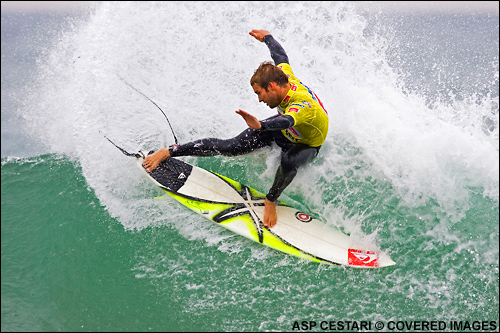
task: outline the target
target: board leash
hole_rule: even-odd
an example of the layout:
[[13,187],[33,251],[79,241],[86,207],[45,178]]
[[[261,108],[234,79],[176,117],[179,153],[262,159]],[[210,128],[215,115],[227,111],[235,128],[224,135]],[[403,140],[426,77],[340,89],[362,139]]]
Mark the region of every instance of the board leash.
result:
[[171,124],[167,116],[163,110],[150,98],[133,86],[120,76],[118,75],[119,78],[128,86],[140,94],[156,106],[162,113],[166,119],[168,123],[171,130],[172,134],[174,138],[175,144],[178,145],[178,141]]
[[124,154],[127,156],[132,156],[138,158],[144,158],[144,156],[139,153],[130,153],[125,150],[117,145],[112,141],[105,135],[103,135],[107,140],[117,148]]

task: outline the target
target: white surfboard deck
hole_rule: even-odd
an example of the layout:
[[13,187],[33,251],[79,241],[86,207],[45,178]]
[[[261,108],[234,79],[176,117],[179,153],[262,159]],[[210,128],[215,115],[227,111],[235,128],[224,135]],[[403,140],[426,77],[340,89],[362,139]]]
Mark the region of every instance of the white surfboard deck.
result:
[[[175,158],[169,158],[164,161],[155,169],[148,174],[142,166],[143,158],[137,158],[137,163],[150,180],[171,196],[195,212],[235,233],[265,245],[290,254],[315,261],[354,267],[371,268],[391,266],[396,263],[383,253],[350,248],[350,237],[339,230],[328,226],[307,214],[285,204],[281,202],[277,203],[278,222],[273,228],[263,227],[264,203],[265,195],[257,191],[228,178],[187,163]],[[147,156],[147,152],[140,152],[142,156]]]

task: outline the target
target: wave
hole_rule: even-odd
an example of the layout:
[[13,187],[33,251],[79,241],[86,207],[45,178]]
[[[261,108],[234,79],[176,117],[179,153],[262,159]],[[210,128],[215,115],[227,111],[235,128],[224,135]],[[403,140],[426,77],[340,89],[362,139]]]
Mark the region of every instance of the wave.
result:
[[[302,320],[312,313],[328,321],[332,314],[345,320],[421,320],[461,320],[497,318],[498,290],[498,187],[498,75],[487,83],[476,81],[482,92],[456,91],[455,79],[432,95],[404,73],[405,54],[394,54],[394,47],[404,45],[395,26],[382,17],[367,18],[354,3],[244,3],[126,3],[105,2],[96,5],[91,14],[73,22],[45,52],[33,83],[20,94],[25,97],[18,114],[30,125],[26,130],[33,140],[49,148],[47,154],[28,158],[2,157],[2,221],[36,221],[41,214],[50,221],[56,208],[81,226],[95,218],[107,224],[119,223],[111,240],[130,240],[132,273],[136,279],[145,279],[172,306],[172,299],[183,299],[179,316],[208,315],[221,321],[220,327],[254,330],[257,319],[263,329],[282,330],[289,320]],[[363,271],[320,265],[311,269],[305,263],[253,244],[214,225],[171,200],[154,198],[162,193],[138,172],[134,159],[124,155],[103,138],[103,133],[128,151],[154,149],[174,143],[167,122],[153,104],[121,81],[119,75],[155,101],[167,113],[180,142],[209,136],[231,138],[247,126],[233,111],[241,108],[263,119],[274,112],[259,104],[248,82],[259,62],[270,59],[268,49],[247,34],[253,28],[269,29],[288,52],[295,74],[319,95],[330,114],[330,133],[316,160],[302,170],[281,198],[350,234],[353,241],[387,253],[398,264],[389,270]],[[273,147],[241,157],[185,158],[189,161],[265,192],[272,182],[279,160],[279,148]],[[96,208],[89,217],[75,217],[65,198],[69,191],[76,202]],[[243,303],[256,319],[251,322],[234,313],[228,325],[225,314]],[[438,77],[455,77],[452,68],[437,65]],[[335,295],[348,293],[353,305],[347,306]],[[239,281],[238,287],[220,288],[220,281]],[[498,72],[498,59],[492,56],[493,65],[483,70]],[[28,197],[34,210],[19,210]],[[274,309],[262,315],[256,302]],[[68,241],[67,253],[75,250]],[[101,260],[99,250],[93,262]]]
[[[163,147],[173,143],[168,126],[160,112],[148,101],[121,81],[120,76],[151,98],[167,113],[181,142],[209,136],[230,137],[238,134],[247,125],[233,111],[242,108],[262,118],[270,116],[273,112],[260,106],[249,85],[249,78],[260,62],[270,58],[268,48],[247,35],[252,28],[269,29],[288,52],[294,72],[320,96],[330,114],[330,132],[319,156],[309,168],[302,170],[283,198],[296,201],[320,213],[325,221],[359,233],[375,206],[371,201],[397,203],[397,207],[417,209],[431,205],[445,224],[461,221],[470,209],[470,202],[477,193],[498,203],[498,95],[491,94],[442,102],[437,97],[430,106],[427,96],[417,90],[409,90],[388,51],[395,42],[395,32],[382,21],[368,20],[354,3],[333,3],[314,3],[315,11],[301,4],[263,3],[149,3],[140,5],[124,3],[104,3],[96,5],[91,16],[76,22],[50,48],[26,99],[22,109],[32,135],[49,147],[50,152],[63,154],[80,163],[86,181],[112,216],[117,217],[126,228],[140,229],[159,222],[159,218],[140,219],[141,211],[152,209],[152,205],[136,200],[155,190],[142,179],[132,162],[105,140],[103,134],[130,151]],[[265,191],[272,181],[280,153],[274,148],[237,158],[190,159],[194,163],[215,169],[219,173],[231,175],[237,168],[239,181]],[[364,191],[373,192],[371,198],[354,199]],[[493,92],[498,75],[490,87]]]

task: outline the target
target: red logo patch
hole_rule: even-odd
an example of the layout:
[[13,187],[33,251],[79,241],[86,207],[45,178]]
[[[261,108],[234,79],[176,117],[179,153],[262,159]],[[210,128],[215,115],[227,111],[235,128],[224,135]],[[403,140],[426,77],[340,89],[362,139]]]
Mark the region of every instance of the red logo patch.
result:
[[375,252],[369,251],[365,251],[352,249],[348,249],[348,265],[355,266],[374,267],[378,267],[379,265],[378,260],[378,256]]
[[292,127],[288,128],[288,129],[293,135],[298,136],[299,136],[298,132]]
[[304,222],[306,223],[311,221],[312,219],[312,217],[311,216],[301,212],[296,212],[295,216],[299,221]]
[[298,113],[299,111],[299,109],[297,108],[292,108],[288,109],[288,112],[294,112]]

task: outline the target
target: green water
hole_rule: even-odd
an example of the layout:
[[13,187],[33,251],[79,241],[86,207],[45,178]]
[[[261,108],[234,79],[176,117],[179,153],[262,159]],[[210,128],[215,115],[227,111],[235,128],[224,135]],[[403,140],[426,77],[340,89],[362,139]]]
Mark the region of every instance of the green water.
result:
[[[452,227],[460,239],[436,241],[422,229],[434,226],[422,224],[408,216],[389,233],[379,233],[380,243],[390,248],[390,254],[398,265],[378,270],[358,270],[299,261],[295,258],[229,235],[225,229],[219,231],[224,240],[212,246],[204,240],[184,238],[176,229],[168,226],[147,228],[140,231],[128,231],[101,206],[82,176],[80,167],[67,159],[51,154],[25,160],[2,160],[2,331],[171,331],[292,330],[295,321],[342,321],[439,320],[495,320],[498,316],[498,248],[498,232],[487,232],[492,226],[498,228],[498,207],[478,195],[474,195],[466,218]],[[197,217],[179,206],[177,214],[188,221]],[[242,242],[232,251],[218,249],[224,241],[230,247]],[[396,210],[387,214],[404,214],[404,210]],[[371,220],[375,221],[385,217],[377,215]]]
[[[498,331],[499,305],[498,13],[461,15],[367,13],[359,2],[225,2],[90,2],[87,9],[73,15],[2,14],[2,56],[1,267],[1,331],[304,331],[317,324],[311,331],[430,331],[414,326],[426,322],[442,325],[437,331]],[[247,81],[260,62],[271,59],[267,48],[247,34],[253,28],[269,29],[286,50],[295,74],[318,94],[330,115],[329,135],[316,160],[300,171],[280,199],[351,235],[352,241],[388,254],[397,265],[370,271],[308,262],[262,246],[207,221],[171,199],[154,199],[163,193],[145,178],[135,164],[103,138],[103,133],[129,151],[156,149],[172,143],[171,131],[157,107],[119,80],[120,75],[164,109],[181,143],[205,137],[229,138],[238,135],[247,126],[233,111],[241,108],[262,119],[276,113],[259,103]],[[277,147],[241,157],[188,158],[190,162],[236,180],[266,194],[280,160]]]

